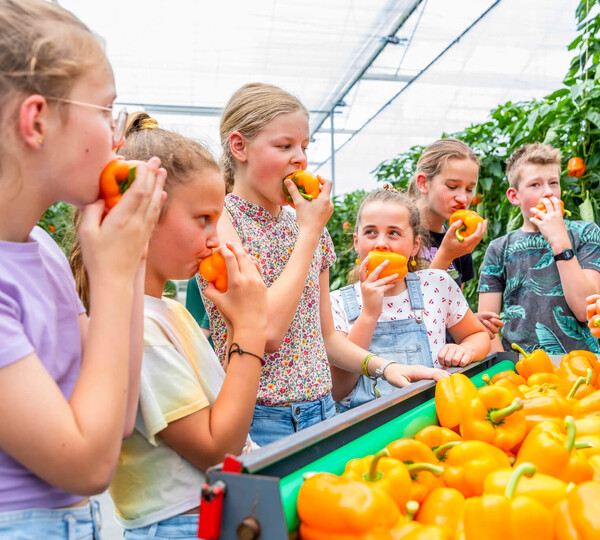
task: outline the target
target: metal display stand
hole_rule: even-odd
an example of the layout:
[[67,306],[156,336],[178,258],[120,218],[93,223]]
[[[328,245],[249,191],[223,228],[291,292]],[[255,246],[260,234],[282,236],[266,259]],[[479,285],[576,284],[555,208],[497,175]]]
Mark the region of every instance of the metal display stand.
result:
[[[296,535],[288,532],[279,480],[304,467],[407,413],[435,397],[435,381],[419,381],[385,396],[367,403],[265,446],[246,455],[235,458],[241,463],[242,471],[238,473],[225,472],[218,466],[207,471],[210,485],[219,480],[226,484],[226,492],[223,501],[220,540],[248,539],[283,540]],[[483,360],[461,369],[451,369],[450,372],[461,372],[468,376],[473,377],[507,359],[514,364],[518,358],[517,353],[509,351],[490,355]],[[260,524],[260,534],[249,532],[242,523],[248,517]]]

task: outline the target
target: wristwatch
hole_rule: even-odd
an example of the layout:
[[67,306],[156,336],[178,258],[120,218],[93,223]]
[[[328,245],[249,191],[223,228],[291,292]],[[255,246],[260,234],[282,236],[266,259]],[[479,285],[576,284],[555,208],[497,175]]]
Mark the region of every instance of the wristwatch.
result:
[[387,380],[385,377],[384,372],[387,367],[391,364],[396,362],[393,360],[387,360],[389,361],[384,362],[381,367],[376,369],[375,372],[375,377],[378,378],[382,378],[383,380],[387,382]]
[[554,261],[570,260],[575,257],[575,252],[571,249],[566,249],[559,253],[554,255]]

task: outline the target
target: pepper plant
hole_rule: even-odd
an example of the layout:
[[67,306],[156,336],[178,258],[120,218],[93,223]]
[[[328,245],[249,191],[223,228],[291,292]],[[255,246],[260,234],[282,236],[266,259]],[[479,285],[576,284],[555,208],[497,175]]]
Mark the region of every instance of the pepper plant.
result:
[[[488,120],[453,134],[441,134],[441,138],[451,136],[466,142],[477,153],[481,162],[475,209],[481,215],[488,218],[488,230],[483,240],[472,254],[477,277],[485,250],[491,240],[521,226],[522,222],[519,208],[511,205],[506,197],[508,183],[505,173],[505,161],[520,145],[541,141],[560,149],[563,156],[562,198],[573,220],[600,221],[600,198],[597,194],[600,183],[600,72],[597,68],[600,57],[600,0],[581,0],[575,14],[580,34],[567,48],[575,53],[560,88],[540,100],[504,103],[491,111]],[[364,192],[354,192],[335,199],[335,210],[328,227],[335,244],[338,261],[331,270],[331,286],[332,290],[345,284],[348,270],[353,266],[355,254],[349,250],[356,212]],[[405,189],[416,168],[416,163],[425,147],[415,146],[391,159],[381,163],[373,172],[381,184],[390,183],[398,189]],[[566,172],[567,160],[576,156],[582,158],[586,165],[586,172],[580,178],[568,176]],[[477,306],[477,278],[465,284],[465,295],[474,311]],[[344,229],[343,223],[350,224]]]

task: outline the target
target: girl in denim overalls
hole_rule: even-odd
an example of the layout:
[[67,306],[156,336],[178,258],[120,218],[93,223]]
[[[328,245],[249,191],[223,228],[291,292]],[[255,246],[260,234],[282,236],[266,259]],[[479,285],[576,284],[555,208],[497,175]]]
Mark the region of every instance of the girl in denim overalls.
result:
[[[331,299],[335,328],[353,342],[391,361],[419,368],[462,366],[485,357],[490,347],[489,338],[485,329],[470,309],[460,289],[445,271],[434,269],[417,270],[416,258],[421,246],[421,227],[418,209],[409,197],[386,186],[386,189],[375,191],[366,198],[359,209],[354,236],[354,247],[362,262],[358,269],[359,281],[332,293]],[[334,382],[334,396],[338,401],[338,410],[345,410],[392,391],[393,387],[386,382],[384,364],[380,378],[374,380],[365,376],[352,377],[338,372]],[[404,276],[379,277],[389,262],[384,262],[367,276],[368,255],[370,251],[396,252],[409,259],[409,272]],[[451,345],[444,340],[447,328],[457,343]]]

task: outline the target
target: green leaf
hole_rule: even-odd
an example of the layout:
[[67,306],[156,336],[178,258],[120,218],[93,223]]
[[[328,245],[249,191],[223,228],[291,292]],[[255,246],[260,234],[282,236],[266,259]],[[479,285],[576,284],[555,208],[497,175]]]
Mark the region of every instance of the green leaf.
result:
[[588,111],[587,115],[586,113],[586,118],[591,122],[597,126],[600,127],[600,113],[599,113],[595,111]]
[[593,208],[592,203],[589,196],[589,192],[586,192],[586,197],[583,202],[579,206],[580,215],[582,220],[587,221],[594,222],[594,212]]

